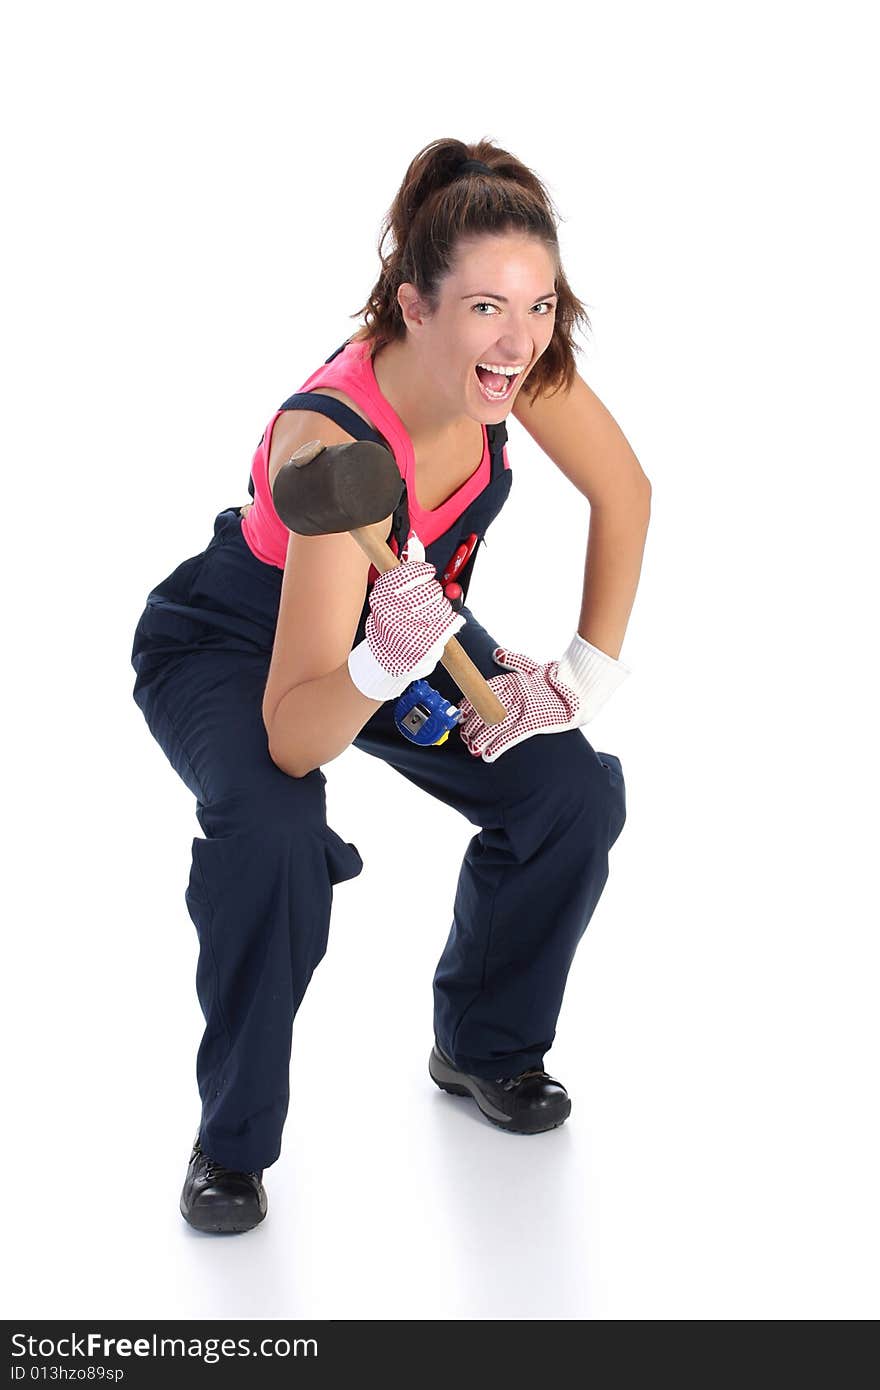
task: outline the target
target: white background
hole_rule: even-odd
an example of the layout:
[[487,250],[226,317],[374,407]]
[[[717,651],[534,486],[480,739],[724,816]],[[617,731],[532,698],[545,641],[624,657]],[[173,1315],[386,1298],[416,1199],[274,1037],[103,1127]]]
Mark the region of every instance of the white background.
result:
[[[861,4],[377,6],[98,4],[20,6],[4,23],[0,96],[4,109],[5,802],[5,1316],[34,1318],[831,1319],[876,1317],[877,686],[874,678],[877,475],[876,57]],[[621,656],[634,672],[584,734],[623,761],[629,820],[611,855],[611,876],[573,965],[549,1067],[573,1095],[570,1121],[534,1139],[504,1135],[428,1079],[432,972],[446,939],[469,823],[354,748],[326,767],[329,823],[364,855],[365,872],[336,890],[329,946],[294,1024],[291,1107],[280,1161],[266,1172],[269,1219],[241,1238],[200,1237],[183,1223],[176,1204],[198,1119],[196,935],[184,904],[195,808],[131,700],[130,640],[149,588],[208,543],[217,511],[246,501],[251,456],[270,414],[348,334],[378,272],[379,225],[412,156],[433,138],[488,136],[536,169],[559,207],[562,261],[593,322],[578,368],[621,425],[654,488],[642,579]],[[512,494],[483,551],[469,601],[499,641],[544,660],[562,654],[578,617],[589,506],[511,419]],[[393,810],[413,828],[405,844],[387,828]]]

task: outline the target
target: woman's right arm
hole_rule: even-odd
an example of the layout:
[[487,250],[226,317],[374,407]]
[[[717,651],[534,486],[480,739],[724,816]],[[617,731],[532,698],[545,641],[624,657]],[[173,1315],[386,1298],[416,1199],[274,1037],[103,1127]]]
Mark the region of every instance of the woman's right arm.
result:
[[[290,532],[273,649],[262,709],[272,761],[289,776],[300,777],[340,755],[383,702],[366,697],[353,682],[347,665],[366,594],[370,561],[349,532],[307,537]],[[326,445],[349,443],[353,438],[327,417],[315,412],[291,411],[276,422],[269,465],[270,490],[279,469],[300,445],[316,438]]]
[[294,687],[283,696],[276,708],[272,724],[268,726],[270,758],[279,768],[290,776],[299,778],[335,758],[351,744],[364,725],[383,702],[365,697],[352,682],[346,659],[334,671]]

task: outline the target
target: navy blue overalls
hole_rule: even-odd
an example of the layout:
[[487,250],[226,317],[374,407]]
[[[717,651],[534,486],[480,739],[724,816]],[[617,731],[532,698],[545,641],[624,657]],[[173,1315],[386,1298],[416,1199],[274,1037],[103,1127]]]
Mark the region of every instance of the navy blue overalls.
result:
[[[360,853],[326,824],[325,774],[319,767],[301,779],[284,774],[270,759],[262,709],[284,572],[256,558],[242,535],[240,509],[233,505],[216,515],[213,537],[203,552],[183,562],[149,594],[133,639],[134,699],[174,769],[196,797],[196,816],[205,838],[195,837],[185,901],[200,940],[195,984],[206,1025],[197,1056],[202,1148],[218,1161],[237,1170],[263,1170],[278,1159],[289,1102],[289,1069],[293,1019],[328,941],[334,884],[356,877],[364,867]],[[384,702],[354,739],[355,746],[383,761],[478,826],[465,854],[457,886],[451,928],[433,980],[435,1036],[443,1049],[464,1072],[494,1080],[541,1064],[552,1043],[572,958],[607,881],[609,852],[626,819],[624,778],[618,757],[595,751],[581,729],[527,738],[490,764],[469,754],[455,729],[441,746],[417,746],[396,729],[393,700]],[[447,532],[427,547],[425,556],[441,576],[459,543],[475,532],[481,540],[457,578],[465,599],[482,538],[508,496],[512,474],[504,465],[505,426],[488,426],[492,459],[490,482]],[[385,441],[340,400],[300,392],[282,406],[323,412],[355,438]],[[491,654],[497,643],[464,605],[467,622],[456,637],[486,678],[502,673]],[[428,682],[452,703],[462,695],[439,663]],[[391,527],[400,554],[409,529],[405,489]],[[354,645],[362,639],[370,605],[366,598]]]

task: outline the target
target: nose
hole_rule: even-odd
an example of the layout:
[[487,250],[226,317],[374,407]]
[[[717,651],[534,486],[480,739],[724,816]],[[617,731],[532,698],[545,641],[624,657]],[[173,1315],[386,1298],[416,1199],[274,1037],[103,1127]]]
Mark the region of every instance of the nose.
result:
[[496,354],[495,360],[511,364],[527,364],[531,359],[534,349],[534,343],[531,335],[525,332],[511,333],[499,343],[499,347],[493,350]]
[[528,363],[535,352],[535,340],[532,330],[532,326],[526,323],[520,324],[510,324],[505,338],[500,341],[498,350],[500,361],[512,363]]

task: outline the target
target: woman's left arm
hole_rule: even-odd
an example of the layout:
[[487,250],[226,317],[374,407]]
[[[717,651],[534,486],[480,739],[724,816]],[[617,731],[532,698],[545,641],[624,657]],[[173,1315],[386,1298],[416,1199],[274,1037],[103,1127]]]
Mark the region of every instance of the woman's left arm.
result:
[[615,660],[619,657],[639,581],[651,506],[651,485],[616,420],[577,373],[570,389],[539,397],[531,404],[520,394],[511,411],[538,445],[590,503],[590,517],[578,635]]

